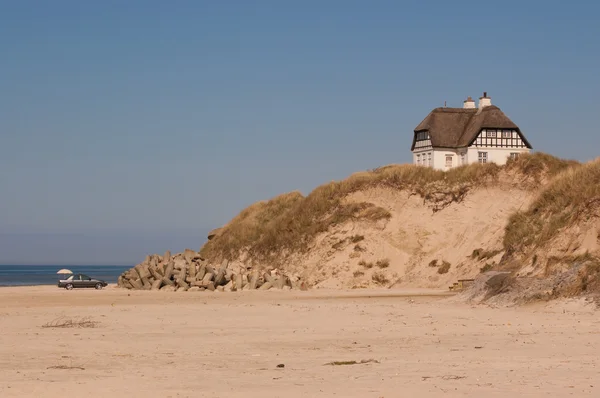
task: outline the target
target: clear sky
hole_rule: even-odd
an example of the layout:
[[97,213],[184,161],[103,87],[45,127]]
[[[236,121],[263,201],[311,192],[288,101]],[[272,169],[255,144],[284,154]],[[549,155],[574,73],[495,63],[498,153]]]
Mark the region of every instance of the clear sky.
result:
[[600,5],[591,1],[447,1],[315,0],[296,2],[279,0],[159,1],[152,0],[54,1],[0,0],[0,263],[56,263],[135,264],[148,253],[201,247],[208,230],[222,225],[250,203],[296,189],[305,193],[325,182],[344,178],[353,172],[392,163],[409,163],[412,131],[433,107],[460,106],[468,94],[477,99],[484,91],[522,130],[536,150],[584,161],[600,155],[598,112],[600,81]]

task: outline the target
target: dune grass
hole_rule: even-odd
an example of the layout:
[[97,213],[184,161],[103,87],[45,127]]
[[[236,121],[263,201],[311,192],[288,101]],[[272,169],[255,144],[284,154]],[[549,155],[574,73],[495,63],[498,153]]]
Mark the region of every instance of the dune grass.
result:
[[600,208],[600,159],[563,171],[545,186],[528,209],[516,213],[511,216],[505,229],[504,248],[510,253],[517,252],[531,246],[542,246],[556,236],[562,229],[575,222],[589,217]]
[[[494,182],[503,168],[493,163],[483,164],[474,164],[458,167],[446,172],[413,165],[392,165],[354,174],[347,179],[322,185],[305,196],[298,192],[284,194],[267,201],[258,202],[245,209],[220,230],[218,234],[204,245],[201,251],[203,257],[217,261],[223,258],[236,258],[244,252],[251,261],[273,262],[292,252],[306,252],[317,235],[335,226],[353,220],[371,222],[389,219],[393,216],[388,210],[366,202],[348,203],[343,199],[354,192],[374,187],[385,187],[397,190],[407,190],[421,197],[424,201],[436,204],[434,212],[454,202],[460,202],[471,188]],[[514,170],[524,170],[537,175],[552,172],[563,167],[565,162],[547,155],[524,155],[504,167]]]
[[532,154],[525,154],[520,156],[516,159],[509,159],[506,165],[508,169],[516,169],[521,173],[537,180],[544,176],[551,177],[555,176],[570,167],[579,165],[578,161],[561,159],[545,153],[536,152]]
[[501,250],[485,250],[481,248],[477,249],[475,249],[469,257],[472,259],[480,261],[481,260],[486,260],[491,258],[495,256],[501,252]]

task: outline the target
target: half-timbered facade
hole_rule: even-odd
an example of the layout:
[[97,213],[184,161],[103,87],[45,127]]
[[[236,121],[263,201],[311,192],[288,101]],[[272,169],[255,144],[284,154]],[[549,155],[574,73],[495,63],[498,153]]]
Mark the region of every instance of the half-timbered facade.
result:
[[479,107],[475,107],[475,102],[469,97],[464,102],[463,108],[436,108],[415,128],[412,145],[413,161],[416,165],[432,167],[436,169],[447,170],[459,166],[477,162],[482,163],[494,162],[498,164],[505,164],[509,158],[516,158],[520,154],[529,152],[532,148],[518,126],[509,119],[498,107],[491,104],[491,99],[485,92],[479,103]]

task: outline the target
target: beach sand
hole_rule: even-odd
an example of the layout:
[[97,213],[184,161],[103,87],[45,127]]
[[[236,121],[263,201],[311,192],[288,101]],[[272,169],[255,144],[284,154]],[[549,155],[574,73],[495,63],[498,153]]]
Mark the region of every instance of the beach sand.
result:
[[[494,309],[447,302],[444,295],[427,295],[427,291],[370,290],[285,292],[280,291],[221,293],[191,292],[175,293],[121,290],[110,285],[107,289],[66,291],[53,286],[0,288],[0,397],[421,397],[600,396],[600,319],[592,308],[578,301],[505,309]],[[42,327],[60,318],[78,320],[84,316],[96,323],[94,328],[62,328]],[[379,361],[352,365],[324,365],[333,361],[371,360]]]

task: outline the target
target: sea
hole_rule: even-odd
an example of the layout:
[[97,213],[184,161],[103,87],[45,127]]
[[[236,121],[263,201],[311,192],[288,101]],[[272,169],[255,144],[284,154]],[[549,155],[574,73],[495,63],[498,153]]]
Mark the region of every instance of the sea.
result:
[[58,265],[0,265],[0,287],[13,286],[52,285],[57,284],[61,276],[57,275],[57,271],[65,268],[75,273],[81,273],[91,277],[105,281],[109,283],[116,283],[119,275],[133,266],[127,265],[120,266],[110,265],[79,265],[81,266],[73,265],[64,266]]

